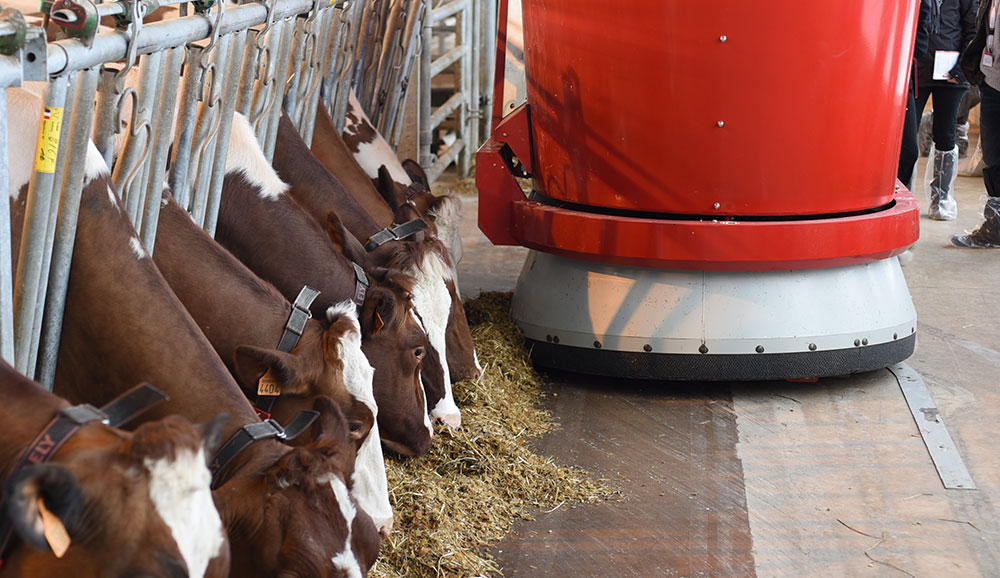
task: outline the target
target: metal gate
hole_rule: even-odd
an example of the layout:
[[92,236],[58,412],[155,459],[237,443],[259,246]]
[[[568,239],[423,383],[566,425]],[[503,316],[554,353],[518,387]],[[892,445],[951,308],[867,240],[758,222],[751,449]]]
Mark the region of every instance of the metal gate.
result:
[[[168,182],[174,197],[207,232],[214,235],[233,116],[236,111],[248,117],[268,158],[272,158],[281,111],[287,112],[307,143],[311,140],[316,107],[322,102],[342,126],[352,79],[370,95],[405,90],[405,61],[413,59],[422,1],[383,2],[387,20],[395,23],[397,33],[386,37],[379,52],[357,40],[379,0],[367,3],[323,0],[273,0],[235,5],[206,0],[188,4],[170,0],[156,4],[126,0],[94,4],[88,0],[57,0],[46,19],[62,26],[62,39],[46,43],[41,29],[28,27],[18,11],[6,10],[0,14],[0,116],[7,119],[7,89],[28,80],[45,80],[43,133],[35,147],[44,147],[50,163],[35,166],[28,186],[26,214],[16,276],[11,271],[9,202],[0,203],[0,355],[24,374],[50,387],[54,378],[88,139],[92,139],[112,170],[112,182],[148,252],[153,249],[163,184]],[[30,146],[7,141],[7,122],[0,125],[0,192],[8,198],[8,146]],[[380,128],[398,136],[399,111],[387,97],[379,110]],[[115,28],[97,28],[100,17],[115,16]],[[158,22],[142,23],[155,8]]]

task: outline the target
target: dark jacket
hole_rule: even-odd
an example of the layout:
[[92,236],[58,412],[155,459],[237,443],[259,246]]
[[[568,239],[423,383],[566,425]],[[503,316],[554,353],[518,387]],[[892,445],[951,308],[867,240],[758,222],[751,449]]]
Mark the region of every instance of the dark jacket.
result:
[[[947,83],[948,81],[932,79],[935,51],[961,51],[973,41],[976,35],[976,19],[978,4],[977,0],[942,0],[939,6],[939,12],[937,20],[932,17],[929,25],[928,46],[927,53],[917,60],[917,75],[918,87],[940,83]],[[956,65],[949,73],[964,85],[968,84],[960,66]],[[990,0],[984,0],[987,5]],[[931,3],[939,0],[930,0]]]
[[929,3],[936,0],[920,0],[920,4],[917,27],[916,31],[913,58],[917,60],[921,59],[927,54],[929,42],[929,21],[931,8]]
[[960,66],[966,79],[970,82],[977,85],[982,83],[984,79],[980,66],[982,55],[985,48],[988,31],[988,15],[992,0],[983,0],[979,7],[976,18],[977,26],[974,38],[961,54],[959,61]]

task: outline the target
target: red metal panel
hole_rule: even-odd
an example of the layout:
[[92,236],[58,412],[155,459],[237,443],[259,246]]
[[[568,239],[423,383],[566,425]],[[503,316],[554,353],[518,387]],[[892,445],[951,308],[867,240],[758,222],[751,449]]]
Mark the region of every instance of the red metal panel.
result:
[[715,215],[798,215],[846,212],[886,205],[892,198],[902,123],[903,99],[918,3],[910,0],[858,0],[843,2],[713,0],[631,0],[623,5],[594,0],[523,0],[525,51],[536,187],[551,197],[594,206],[672,213]]
[[[897,255],[918,240],[919,206],[910,192],[901,187],[896,191],[893,207],[877,213],[837,218],[779,221],[754,221],[675,220],[617,217],[570,210],[521,199],[513,202],[512,214],[508,213],[512,236],[523,246],[577,259],[615,264],[670,269],[723,270],[747,271],[820,268],[865,263]],[[480,212],[481,227],[485,216]]]

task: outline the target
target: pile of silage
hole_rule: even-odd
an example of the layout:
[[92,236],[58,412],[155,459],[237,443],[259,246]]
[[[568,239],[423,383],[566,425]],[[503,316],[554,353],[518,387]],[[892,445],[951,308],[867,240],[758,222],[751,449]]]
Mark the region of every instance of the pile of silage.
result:
[[510,293],[485,293],[465,306],[480,361],[485,369],[481,383],[463,382],[455,385],[455,398],[463,413],[461,430],[438,429],[430,454],[410,460],[387,459],[390,496],[395,512],[394,531],[381,547],[380,558],[370,575],[378,578],[440,576],[495,576],[503,574],[484,548],[504,537],[517,519],[529,519],[534,508],[553,508],[563,503],[587,503],[606,499],[614,493],[579,469],[561,466],[533,452],[530,440],[557,427],[550,413],[540,408],[540,377],[531,367],[521,332],[510,319]]

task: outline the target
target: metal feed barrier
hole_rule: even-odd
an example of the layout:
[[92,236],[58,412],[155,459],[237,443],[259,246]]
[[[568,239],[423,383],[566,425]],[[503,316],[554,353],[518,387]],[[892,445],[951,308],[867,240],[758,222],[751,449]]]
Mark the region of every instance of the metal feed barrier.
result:
[[[360,93],[375,109],[380,129],[398,138],[408,76],[417,53],[420,25],[426,12],[426,0],[356,2],[321,0],[274,0],[234,5],[201,0],[189,4],[168,0],[156,4],[124,0],[96,5],[87,0],[57,0],[48,18],[63,26],[65,38],[46,43],[41,28],[27,27],[18,11],[0,12],[0,88],[14,87],[27,80],[45,80],[44,104],[48,111],[39,144],[47,162],[37,163],[28,187],[25,220],[16,276],[11,271],[10,219],[8,202],[0,203],[0,354],[21,372],[51,388],[54,377],[88,141],[92,139],[112,170],[112,182],[148,252],[154,247],[163,184],[168,182],[174,197],[209,234],[214,234],[234,111],[247,116],[269,160],[273,155],[280,113],[285,110],[307,142],[311,141],[316,107],[323,103],[341,128],[353,79]],[[8,196],[8,145],[30,146],[7,141],[7,124],[0,125],[0,193]],[[379,21],[390,23],[392,32],[378,45],[361,31]],[[116,28],[97,28],[101,16],[115,16]],[[0,90],[0,118],[6,119],[7,94]],[[161,21],[142,23],[155,10],[168,13]],[[75,20],[65,17],[70,9],[86,15]]]

